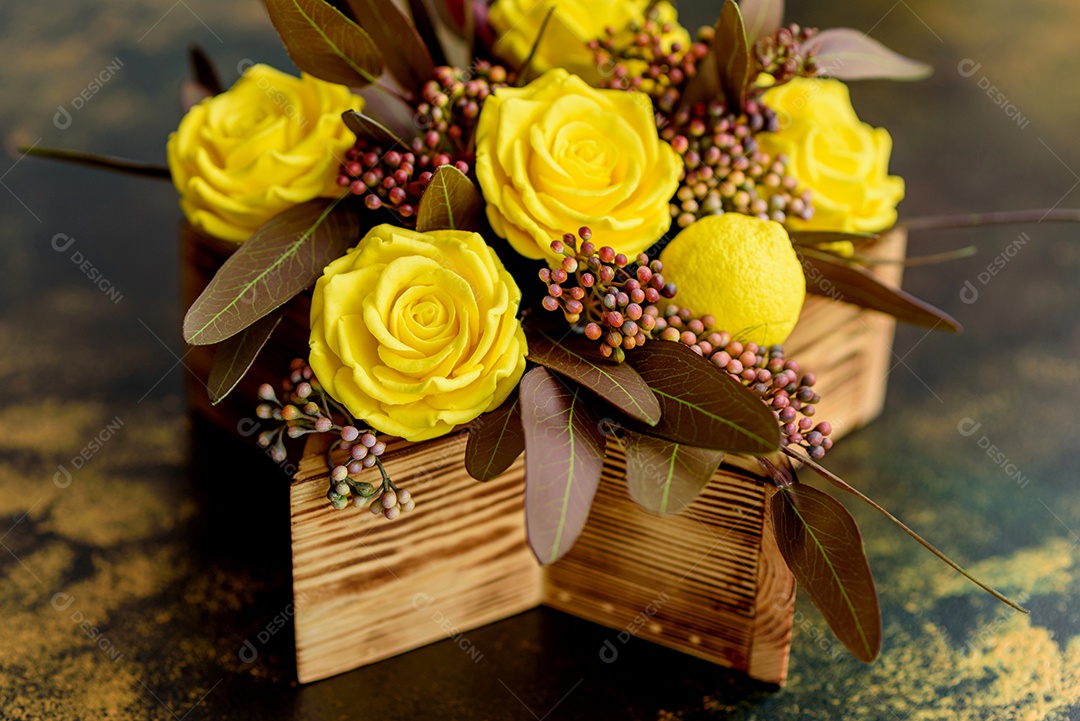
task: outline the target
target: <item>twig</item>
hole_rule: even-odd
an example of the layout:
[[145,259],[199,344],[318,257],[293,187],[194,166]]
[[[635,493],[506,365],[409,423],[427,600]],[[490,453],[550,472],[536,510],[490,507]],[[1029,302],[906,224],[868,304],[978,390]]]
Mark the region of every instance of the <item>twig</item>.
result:
[[803,463],[837,487],[856,496],[884,515],[910,536],[948,565],[976,585],[1003,603],[1027,615],[1030,611],[978,580],[960,566],[877,503],[810,458],[800,453],[794,451],[789,447],[785,447],[781,450],[787,455]]
[[1049,222],[1080,222],[1080,209],[1059,209],[1051,208],[1014,211],[962,214],[943,216],[931,216],[900,221],[897,225],[911,231],[917,231],[1013,224]]
[[46,148],[19,146],[19,151],[29,155],[102,169],[165,180],[171,180],[171,173],[167,167],[110,156],[98,155],[76,151]]

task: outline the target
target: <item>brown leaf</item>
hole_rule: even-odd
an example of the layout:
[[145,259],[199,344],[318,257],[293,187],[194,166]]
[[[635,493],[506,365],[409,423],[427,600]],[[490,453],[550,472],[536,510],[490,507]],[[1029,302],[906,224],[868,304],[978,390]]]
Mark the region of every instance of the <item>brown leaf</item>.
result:
[[624,438],[626,457],[626,474],[629,492],[632,498],[646,509],[662,515],[674,515],[690,506],[704,488],[709,484],[724,457],[724,452],[688,446],[647,435],[626,431]]
[[224,91],[224,86],[214,63],[202,47],[198,45],[191,45],[189,49],[189,61],[191,68],[192,78],[211,95],[219,94]]
[[[437,33],[431,11],[426,0],[407,0],[414,25],[425,46],[431,54],[433,62],[437,66],[447,65],[445,53]],[[439,6],[443,7],[443,1],[439,0]]]
[[877,658],[881,643],[881,618],[876,591],[857,525],[844,506],[827,494],[812,487],[797,483],[781,489],[770,498],[770,511],[778,547],[792,573],[822,614],[837,637],[859,660],[868,663]]
[[265,0],[272,21],[295,64],[303,71],[327,81],[357,87],[374,83],[383,70],[383,60],[377,45],[368,33],[324,0]]
[[784,0],[740,0],[739,7],[743,16],[748,42],[752,45],[757,39],[770,35],[782,26],[785,8]]
[[206,345],[218,343],[241,331],[283,304],[314,283],[329,263],[340,256],[360,239],[360,224],[356,213],[330,199],[318,199],[295,206],[272,218],[228,258],[185,315],[183,330],[184,341],[193,345]]
[[445,165],[438,168],[421,198],[417,214],[417,229],[420,233],[436,230],[466,230],[476,232],[483,227],[484,206],[482,197],[474,184],[457,167]]
[[932,66],[903,56],[889,49],[861,31],[849,28],[835,28],[822,31],[813,38],[811,45],[818,47],[816,59],[821,74],[843,80],[875,79],[910,80],[923,79],[932,73]]
[[215,405],[222,401],[231,392],[247,373],[256,359],[259,353],[281,321],[284,314],[283,306],[260,319],[237,334],[223,341],[216,347],[207,384],[207,389],[211,402]]
[[469,432],[465,455],[465,468],[475,480],[486,481],[496,478],[508,469],[525,449],[525,440],[520,403],[519,391],[515,389],[503,404],[496,409],[480,416],[469,424]]
[[725,0],[717,26],[713,46],[716,67],[721,89],[726,99],[729,111],[738,112],[744,107],[749,86],[751,82],[751,64],[750,49],[742,15],[738,5],[734,0]]
[[959,322],[946,313],[914,297],[900,289],[887,285],[863,267],[828,254],[817,252],[805,247],[797,247],[796,251],[803,266],[808,292],[885,313],[912,324],[933,328],[941,327],[954,332],[959,332],[963,329]]
[[761,455],[779,449],[779,428],[775,417],[758,396],[711,363],[681,343],[656,340],[627,354],[627,360],[647,383],[660,402],[661,418],[656,427],[639,430],[676,442],[701,448]]
[[571,336],[558,341],[540,330],[529,334],[529,359],[573,380],[599,396],[624,413],[651,426],[656,425],[661,416],[659,402],[639,374],[627,363],[614,363],[603,358],[595,349],[595,344],[581,337]]
[[996,599],[1020,612],[1027,614],[1031,612],[976,578],[902,522],[883,507],[830,471],[805,455],[794,450],[789,446],[784,449],[784,453],[788,456],[802,462],[838,488],[858,497],[887,518],[915,540],[949,566]]
[[380,144],[392,147],[406,144],[394,132],[378,121],[371,117],[353,110],[347,110],[342,113],[342,118],[346,126],[359,138],[368,139]]
[[590,406],[589,399],[579,388],[569,386],[543,367],[536,367],[526,374],[520,385],[522,417],[526,444],[526,478],[525,503],[527,535],[530,546],[542,565],[553,563],[569,551],[585,526],[599,484],[605,453],[605,437],[600,428],[600,419]]
[[797,246],[813,247],[836,242],[850,242],[856,245],[862,245],[870,243],[880,238],[880,234],[870,233],[850,233],[838,231],[790,231],[789,235],[793,243]]
[[345,0],[355,20],[371,37],[383,39],[383,60],[387,69],[403,86],[418,97],[423,84],[432,79],[435,67],[430,54],[414,26],[392,0]]

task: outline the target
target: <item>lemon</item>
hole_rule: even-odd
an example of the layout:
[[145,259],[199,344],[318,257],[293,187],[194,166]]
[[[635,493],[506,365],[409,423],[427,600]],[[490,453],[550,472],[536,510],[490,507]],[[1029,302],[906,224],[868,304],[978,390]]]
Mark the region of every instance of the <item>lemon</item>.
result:
[[739,340],[766,346],[783,343],[791,333],[798,319],[805,297],[805,277],[787,232],[779,223],[735,213],[701,218],[679,233],[661,253],[664,277],[676,284],[675,303],[681,308],[688,308],[695,316],[714,315],[716,329],[726,331]]

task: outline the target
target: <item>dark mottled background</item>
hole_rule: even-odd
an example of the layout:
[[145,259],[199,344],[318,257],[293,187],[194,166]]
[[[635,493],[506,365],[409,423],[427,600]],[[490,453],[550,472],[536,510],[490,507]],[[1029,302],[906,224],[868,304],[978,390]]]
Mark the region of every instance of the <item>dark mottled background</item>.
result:
[[[143,718],[766,719],[1080,719],[1080,591],[1077,426],[1071,415],[1080,399],[1079,229],[1051,224],[918,234],[911,252],[921,254],[977,243],[978,255],[952,264],[911,270],[905,286],[956,315],[968,329],[960,337],[902,328],[897,339],[885,417],[839,445],[829,463],[991,583],[1025,600],[1033,615],[1015,615],[964,582],[880,518],[857,506],[887,620],[880,661],[864,667],[840,652],[811,605],[800,597],[789,684],[781,692],[644,642],[632,642],[613,665],[600,663],[597,652],[609,631],[542,609],[466,634],[483,658],[470,664],[450,641],[301,689],[292,679],[290,632],[276,633],[249,664],[237,651],[289,605],[287,482],[255,454],[241,454],[211,432],[192,427],[183,411],[176,240],[179,212],[170,186],[6,156],[0,162],[0,304],[0,380],[0,717],[14,719]],[[893,169],[909,180],[904,216],[1009,208],[1080,206],[1080,144],[1077,140],[1080,6],[1070,0],[870,1],[791,2],[789,18],[806,24],[851,26],[936,67],[935,76],[917,84],[861,83],[852,92],[863,119],[888,126],[895,140]],[[229,81],[243,58],[289,66],[259,2],[200,0],[56,1],[0,4],[0,131],[6,142],[71,147],[164,162],[164,139],[181,116],[176,98],[188,43],[199,42],[217,58]],[[683,2],[688,26],[706,22],[720,2]],[[79,109],[71,101],[111,64],[114,76]],[[71,260],[74,253],[89,261],[114,291],[100,291]],[[978,277],[1002,252],[1008,262],[985,284]],[[72,462],[95,439],[106,439],[85,463]],[[980,293],[973,304],[960,300],[966,280]],[[60,253],[52,248],[57,233],[75,240]],[[998,87],[1006,107],[985,92]]]

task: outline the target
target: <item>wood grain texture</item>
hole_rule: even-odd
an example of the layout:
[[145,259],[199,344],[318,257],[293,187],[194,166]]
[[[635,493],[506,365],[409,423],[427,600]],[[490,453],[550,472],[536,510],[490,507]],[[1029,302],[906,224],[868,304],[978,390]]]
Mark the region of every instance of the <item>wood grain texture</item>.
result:
[[462,633],[539,605],[542,573],[526,543],[523,515],[524,468],[520,458],[505,474],[485,484],[476,483],[464,470],[465,435],[459,434],[428,443],[391,442],[383,457],[385,466],[399,487],[410,489],[417,501],[415,510],[392,522],[358,509],[332,510],[325,497],[329,482],[324,439],[311,439],[291,490],[294,604],[298,679],[302,682],[316,681],[445,638],[456,639],[467,660],[474,651]]
[[[818,377],[814,388],[823,398],[817,405],[816,417],[830,422],[834,428],[833,439],[838,439],[875,419],[883,409],[889,372],[894,362],[892,351],[896,320],[885,314],[834,301],[826,297],[808,295],[794,332],[785,344],[786,357],[799,361],[802,370],[812,372]],[[905,257],[907,237],[905,230],[892,230],[882,236],[878,242],[860,251],[861,255],[876,259],[901,259]],[[871,265],[874,274],[886,282],[900,286],[904,266],[897,263]]]
[[[390,439],[385,460],[394,480],[417,497],[417,510],[392,523],[357,510],[335,511],[327,504],[328,470],[318,439],[311,439],[291,490],[297,668],[300,682],[315,681],[451,636],[468,656],[471,648],[464,632],[544,603],[614,629],[610,642],[616,653],[628,635],[644,638],[782,685],[786,674],[795,595],[794,582],[768,530],[767,493],[747,469],[726,463],[688,511],[674,518],[659,518],[636,505],[625,490],[625,461],[617,444],[609,442],[602,481],[584,533],[572,551],[555,565],[541,570],[526,543],[523,511],[524,463],[520,457],[503,476],[482,485],[472,480],[463,469],[464,434],[418,444]],[[884,315],[810,295],[785,350],[818,378],[818,417],[833,422],[837,438],[876,418],[884,401],[895,321]],[[302,296],[293,305],[246,379],[223,404],[210,406],[203,384],[211,367],[212,349],[193,347],[184,362],[192,370],[188,394],[193,409],[249,444],[256,388],[285,375],[290,359],[306,350],[308,305]],[[184,303],[190,303],[202,290],[231,247],[187,230],[182,245]],[[892,231],[866,253],[874,257],[903,258],[907,237]],[[873,270],[886,281],[899,284],[902,265],[876,265]]]
[[[759,584],[756,600],[754,626],[747,672],[751,677],[783,684],[787,674],[796,590],[796,583],[781,554],[773,533],[771,516],[766,505],[763,520],[763,536],[757,576]],[[775,488],[765,487],[766,501],[777,492]]]
[[[617,441],[609,440],[600,489],[584,532],[567,556],[546,569],[544,603],[572,614],[732,668],[749,670],[759,596],[765,487],[742,469],[724,464],[711,483],[685,512],[675,517],[662,517],[644,510],[633,501],[626,490],[624,457]],[[790,616],[777,620],[790,627]],[[782,677],[762,679],[779,683]],[[612,640],[617,649],[622,640]]]

